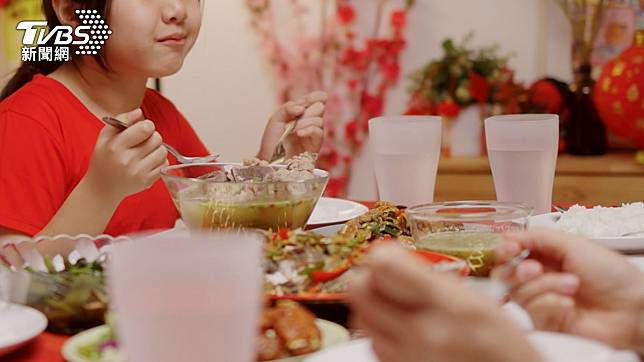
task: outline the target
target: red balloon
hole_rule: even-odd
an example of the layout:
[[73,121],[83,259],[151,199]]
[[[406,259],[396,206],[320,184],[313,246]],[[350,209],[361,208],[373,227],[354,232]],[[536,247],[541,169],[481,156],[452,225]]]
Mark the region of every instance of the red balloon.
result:
[[606,65],[595,87],[594,94],[594,100],[600,116],[610,131],[639,147],[644,147],[644,47],[635,45],[626,50],[616,59]]

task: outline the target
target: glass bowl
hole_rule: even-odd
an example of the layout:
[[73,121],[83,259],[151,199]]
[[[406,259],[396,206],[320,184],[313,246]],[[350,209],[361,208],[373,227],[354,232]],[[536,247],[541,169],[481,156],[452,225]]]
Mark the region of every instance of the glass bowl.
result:
[[108,309],[108,300],[105,282],[105,275],[103,271],[94,270],[80,273],[70,272],[48,273],[28,271],[30,282],[29,292],[26,304],[42,312],[48,319],[48,330],[57,333],[74,334],[84,330],[104,324],[104,317]]
[[510,231],[519,231],[525,229],[529,218],[533,213],[533,209],[523,204],[491,201],[456,201],[421,205],[408,208],[406,212],[410,225],[413,238],[418,249],[432,251],[457,257],[467,261],[472,276],[487,277],[494,265],[494,251],[496,247],[502,240],[502,233]]
[[94,237],[86,235],[72,236],[61,235],[54,237],[41,237],[34,239],[27,239],[5,244],[0,250],[0,267],[4,284],[3,297],[11,302],[28,305],[42,312],[48,319],[48,330],[57,333],[74,334],[89,328],[104,324],[104,316],[108,309],[109,302],[103,266],[108,254],[109,247],[115,242],[128,241],[125,237],[116,238],[106,235]]
[[256,228],[266,230],[276,230],[281,227],[296,229],[305,226],[315,206],[325,189],[329,178],[328,172],[321,170],[315,170],[313,179],[299,181],[259,182],[229,182],[202,178],[209,174],[239,165],[231,163],[206,163],[169,166],[161,170],[162,177],[183,220],[189,228],[207,230],[238,228]]

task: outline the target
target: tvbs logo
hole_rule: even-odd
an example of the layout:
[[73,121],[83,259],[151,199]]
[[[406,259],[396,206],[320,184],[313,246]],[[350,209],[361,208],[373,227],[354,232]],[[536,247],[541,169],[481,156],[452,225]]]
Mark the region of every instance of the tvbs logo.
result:
[[[69,48],[74,45],[76,55],[97,55],[112,33],[108,26],[97,10],[81,9],[75,11],[81,22],[80,26],[74,27],[61,25],[47,31],[47,21],[21,21],[15,29],[24,31],[23,40],[22,61],[64,61],[69,60]],[[45,46],[52,43],[54,46]]]

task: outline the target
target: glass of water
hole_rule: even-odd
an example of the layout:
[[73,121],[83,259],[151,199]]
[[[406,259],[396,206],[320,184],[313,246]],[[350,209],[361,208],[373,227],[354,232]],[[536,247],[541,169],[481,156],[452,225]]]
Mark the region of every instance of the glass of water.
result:
[[485,126],[488,154],[496,192],[497,200],[503,202],[517,202],[526,204],[534,208],[536,214],[543,214],[551,212],[553,186],[558,152],[559,128],[559,119],[557,115],[541,114],[537,115],[511,115],[497,116],[486,119]]
[[254,232],[222,232],[209,234],[150,236],[115,246],[108,274],[116,316],[117,334],[128,360],[164,362],[181,361],[251,361],[255,356],[255,341],[261,307],[262,274],[261,261],[262,234]]
[[391,116],[371,119],[369,123],[370,145],[380,199],[400,205],[410,206],[423,203],[433,203],[435,185],[441,145],[441,118],[432,116]]

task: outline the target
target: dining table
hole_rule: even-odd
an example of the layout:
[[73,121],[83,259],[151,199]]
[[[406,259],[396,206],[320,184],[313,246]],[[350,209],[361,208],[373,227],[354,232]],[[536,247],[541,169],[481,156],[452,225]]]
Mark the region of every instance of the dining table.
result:
[[[57,334],[49,332],[44,332],[26,345],[11,354],[2,357],[2,362],[65,362],[61,352],[64,344],[71,336],[67,335]],[[572,202],[555,202],[553,206],[553,212],[555,207],[564,208],[568,208],[576,203]],[[644,265],[644,249],[640,254],[629,254],[629,257],[640,261],[640,264]],[[373,201],[357,201],[372,209],[377,203]],[[315,225],[315,227],[327,226],[329,225]]]

